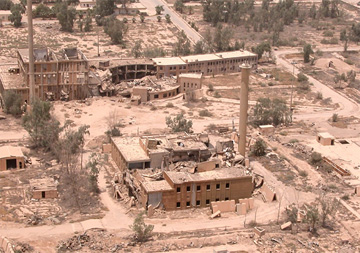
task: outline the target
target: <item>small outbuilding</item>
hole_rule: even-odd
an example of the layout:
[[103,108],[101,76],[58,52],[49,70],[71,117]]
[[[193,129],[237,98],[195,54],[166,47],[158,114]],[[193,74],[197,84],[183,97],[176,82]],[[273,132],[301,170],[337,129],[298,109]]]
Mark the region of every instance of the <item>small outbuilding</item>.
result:
[[333,136],[326,132],[321,132],[323,133],[318,133],[317,137],[317,141],[321,144],[326,146],[327,145],[334,145],[335,141],[335,138]]
[[25,166],[25,161],[23,153],[20,147],[7,146],[3,146],[1,147],[0,148],[0,171],[4,171],[14,169],[23,169]]
[[32,196],[33,199],[51,199],[56,198],[58,197],[58,193],[57,188],[55,182],[52,178],[44,178],[40,179],[36,179],[30,180],[30,184],[31,188]]
[[272,125],[261,125],[259,126],[260,130],[260,133],[263,135],[269,135],[274,134],[275,130],[274,126]]

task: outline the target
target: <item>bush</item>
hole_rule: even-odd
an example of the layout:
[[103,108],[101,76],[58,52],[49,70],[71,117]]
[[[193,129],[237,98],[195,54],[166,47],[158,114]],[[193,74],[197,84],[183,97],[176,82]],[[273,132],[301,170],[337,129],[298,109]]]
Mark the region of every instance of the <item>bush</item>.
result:
[[188,120],[184,118],[184,114],[182,113],[180,114],[179,114],[173,118],[169,117],[171,116],[166,117],[166,123],[168,127],[172,129],[173,132],[184,132],[191,133],[192,131],[192,126],[193,124],[191,120]]
[[167,109],[168,108],[173,108],[174,107],[173,103],[169,102],[166,104]]
[[288,142],[291,143],[296,143],[300,141],[297,139],[292,139]]
[[148,240],[151,237],[154,226],[152,225],[146,225],[143,218],[144,212],[140,213],[139,213],[135,219],[132,226],[129,227],[134,231],[135,240],[139,242],[144,242]]
[[311,155],[310,159],[310,163],[314,165],[319,164],[321,161],[322,163],[322,156],[321,154],[317,152],[313,152]]
[[297,76],[297,77],[298,82],[307,82],[308,81],[308,77],[302,73],[299,73]]
[[153,105],[152,105],[150,109],[152,111],[158,110],[157,109],[157,107]]
[[323,32],[323,35],[326,37],[333,37],[334,33],[334,32],[327,30]]
[[267,147],[266,143],[261,139],[258,139],[255,143],[252,149],[252,153],[256,156],[261,156],[265,155],[265,151]]
[[306,171],[302,170],[300,172],[299,170],[299,175],[302,177],[307,177],[308,175],[308,173]]
[[213,84],[209,84],[209,86],[208,90],[212,92],[213,90],[214,92],[214,89]]
[[5,113],[10,114],[14,116],[18,116],[22,114],[21,105],[22,105],[22,101],[21,96],[16,93],[12,91],[6,91],[4,95],[4,109]]
[[317,92],[316,97],[316,99],[322,100],[323,98],[323,94],[321,92]]
[[221,98],[221,96],[217,90],[214,94],[214,97],[217,98]]
[[332,122],[337,122],[338,120],[338,114],[334,113],[332,116]]
[[205,110],[201,110],[199,113],[199,116],[204,117],[210,117],[214,115],[209,111],[207,109],[203,109]]
[[348,194],[346,194],[342,196],[341,199],[346,201],[347,200],[351,199],[350,198]]

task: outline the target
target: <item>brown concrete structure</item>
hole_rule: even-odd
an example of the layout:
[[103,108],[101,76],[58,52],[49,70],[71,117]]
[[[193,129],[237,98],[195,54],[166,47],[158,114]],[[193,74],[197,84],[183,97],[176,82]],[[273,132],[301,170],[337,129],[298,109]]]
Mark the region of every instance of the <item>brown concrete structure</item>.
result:
[[9,17],[11,15],[11,11],[9,10],[0,10],[0,21],[1,23],[6,22],[10,22]]
[[264,197],[266,202],[271,202],[277,200],[276,194],[275,190],[266,183],[265,182],[261,188],[261,193],[262,193]]
[[317,140],[320,144],[325,145],[334,145],[335,143],[335,138],[331,135],[329,133],[323,132],[322,133],[318,133],[317,138]]
[[31,188],[32,196],[33,199],[51,199],[56,198],[58,197],[58,193],[56,185],[53,179],[48,178],[44,178],[42,179],[38,179],[30,180],[30,184]]
[[3,146],[1,147],[0,148],[0,171],[4,171],[14,169],[23,169],[25,166],[25,161],[23,153],[20,147],[7,146]]
[[223,201],[211,202],[211,208],[213,213],[216,213],[217,211],[221,211],[221,213],[230,212],[235,212],[235,200],[226,200],[228,201]]
[[172,137],[158,136],[128,137],[114,137],[111,139],[112,151],[112,158],[122,172],[128,169],[162,168],[167,167],[169,163],[184,161],[194,161],[198,162],[207,161],[211,154],[207,146],[194,135],[190,136],[176,136]]
[[167,210],[172,210],[185,209],[195,207],[209,207],[211,202],[233,200],[233,211],[235,211],[235,203],[240,198],[247,198],[251,196],[253,189],[252,176],[245,175],[244,170],[240,168],[228,168],[224,169],[218,169],[210,171],[198,173],[190,173],[183,171],[164,171],[163,175],[164,180],[158,181],[142,182],[142,197],[141,201],[144,207],[150,204],[154,206],[161,204]]
[[184,74],[180,74],[178,79],[178,83],[180,86],[180,92],[182,93],[186,93],[186,91],[193,90],[197,90],[202,88],[202,84],[203,76],[201,73],[182,73]]
[[263,135],[269,135],[274,134],[275,130],[274,126],[272,125],[261,125],[259,126],[260,130],[260,133]]
[[153,62],[149,59],[143,58],[145,59],[129,59],[115,60],[111,60],[108,67],[102,67],[109,69],[112,75],[112,82],[116,84],[122,82],[120,81],[125,81],[143,78],[143,77],[147,76],[156,75],[156,68]]
[[247,51],[232,51],[230,52],[222,52],[211,54],[194,55],[179,57],[155,58],[152,59],[157,69],[157,77],[160,78],[164,76],[175,76],[179,77],[180,73],[201,73],[206,76],[213,75],[231,73],[239,72],[241,64],[246,62],[253,67],[257,67],[257,55]]

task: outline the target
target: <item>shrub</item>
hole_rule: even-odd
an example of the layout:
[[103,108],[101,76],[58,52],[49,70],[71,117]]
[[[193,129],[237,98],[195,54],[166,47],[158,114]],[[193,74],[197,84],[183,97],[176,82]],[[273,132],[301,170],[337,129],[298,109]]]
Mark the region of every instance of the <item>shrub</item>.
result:
[[296,143],[300,141],[297,139],[292,139],[288,142],[291,143]]
[[134,231],[135,240],[139,242],[144,242],[148,240],[151,237],[154,226],[152,225],[146,225],[143,218],[144,212],[140,213],[139,213],[135,219],[132,226],[129,227]]
[[172,129],[173,132],[184,132],[191,133],[192,131],[192,126],[193,124],[191,120],[188,120],[184,118],[184,114],[182,113],[180,114],[179,114],[173,118],[169,117],[171,116],[166,117],[166,123],[168,127]]
[[173,103],[169,102],[166,104],[167,109],[168,108],[173,108],[174,107]]
[[213,84],[209,84],[209,86],[208,90],[210,91],[214,91],[214,89]]
[[311,155],[310,159],[310,163],[314,165],[319,164],[322,160],[322,156],[321,154],[317,152],[313,152]]
[[308,175],[308,173],[306,171],[302,170],[300,172],[299,170],[299,175],[302,177],[307,177]]
[[205,110],[201,110],[199,113],[199,116],[204,117],[210,117],[214,115],[209,111],[207,109],[203,109]]
[[12,91],[6,91],[4,95],[4,109],[5,113],[10,114],[14,116],[18,116],[22,114],[21,106],[22,104],[21,96],[16,93]]
[[298,82],[307,82],[308,81],[308,77],[302,73],[299,73],[297,76],[297,77]]
[[350,198],[348,194],[346,194],[342,196],[341,199],[346,201],[347,200],[351,199]]
[[256,156],[261,156],[265,155],[265,151],[267,147],[266,143],[261,139],[258,139],[255,143],[252,149],[252,153]]
[[321,92],[317,92],[316,97],[316,99],[322,100],[323,98],[323,94]]
[[334,113],[332,116],[332,122],[337,122],[338,120],[338,114]]
[[323,32],[323,35],[326,37],[333,37],[334,33],[334,32],[327,30]]
[[153,105],[152,105],[150,109],[152,111],[158,110],[157,109],[157,107]]
[[214,97],[217,98],[221,98],[221,96],[217,90],[214,94]]

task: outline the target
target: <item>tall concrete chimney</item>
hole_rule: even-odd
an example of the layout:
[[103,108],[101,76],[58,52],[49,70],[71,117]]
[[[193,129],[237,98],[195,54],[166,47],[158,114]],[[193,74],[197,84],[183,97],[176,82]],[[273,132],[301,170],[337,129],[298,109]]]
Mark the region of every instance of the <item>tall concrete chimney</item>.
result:
[[35,89],[34,70],[34,61],[33,42],[33,28],[32,9],[32,0],[27,0],[27,6],[28,26],[28,38],[29,58],[29,96],[30,104],[35,98]]
[[248,106],[248,96],[249,78],[251,67],[249,64],[243,64],[239,67],[241,67],[241,81],[240,102],[240,109],[239,128],[239,132],[238,149],[239,153],[245,157],[246,143],[246,136],[247,122],[248,114],[247,116]]

